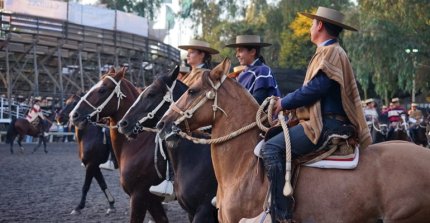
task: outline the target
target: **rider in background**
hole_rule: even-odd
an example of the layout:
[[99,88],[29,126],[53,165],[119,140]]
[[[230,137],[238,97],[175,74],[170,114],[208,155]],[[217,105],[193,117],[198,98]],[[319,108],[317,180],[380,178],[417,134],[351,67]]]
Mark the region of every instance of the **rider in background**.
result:
[[[344,14],[336,10],[320,6],[315,14],[299,13],[314,20],[310,29],[311,41],[318,47],[308,66],[303,86],[282,98],[277,100],[274,107],[274,114],[278,114],[282,110],[291,111],[295,109],[300,123],[288,129],[291,143],[291,153],[293,160],[316,151],[327,150],[323,145],[328,134],[338,131],[343,125],[353,125],[357,131],[357,138],[361,148],[366,148],[372,141],[365,119],[354,73],[347,54],[339,43],[339,35],[343,29],[357,31],[356,29],[343,23]],[[293,198],[284,196],[283,192],[286,170],[286,147],[284,133],[282,132],[269,139],[261,152],[271,185],[269,190],[271,194],[270,211],[273,222],[291,222],[293,207]],[[308,185],[316,188],[319,185]]]
[[43,127],[43,123],[46,119],[42,112],[40,104],[41,99],[40,95],[39,97],[35,97],[33,104],[26,117],[26,118],[35,128],[39,129],[40,134],[41,133],[45,133]]
[[261,54],[261,48],[269,46],[272,44],[261,42],[259,35],[240,35],[236,37],[236,43],[226,45],[226,47],[235,48],[236,50],[236,57],[240,64],[244,68],[242,72],[235,72],[239,74],[236,78],[240,84],[250,92],[260,105],[267,97],[274,96],[280,96],[280,92],[278,88],[278,85],[273,75],[270,67],[265,64],[265,60]]
[[378,112],[376,108],[374,99],[370,98],[372,99],[369,99],[365,100],[364,114],[367,122],[374,122],[374,120],[378,120]]
[[411,103],[411,109],[408,111],[409,119],[410,126],[408,130],[413,141],[415,141],[416,132],[419,127],[419,125],[423,120],[424,117],[422,111],[418,109],[417,108],[417,104],[415,103]]
[[388,116],[388,120],[390,124],[388,133],[387,137],[389,140],[394,131],[397,126],[403,122],[401,115],[405,115],[407,114],[406,111],[400,104],[399,98],[393,98],[388,109],[384,111],[383,115],[387,115]]

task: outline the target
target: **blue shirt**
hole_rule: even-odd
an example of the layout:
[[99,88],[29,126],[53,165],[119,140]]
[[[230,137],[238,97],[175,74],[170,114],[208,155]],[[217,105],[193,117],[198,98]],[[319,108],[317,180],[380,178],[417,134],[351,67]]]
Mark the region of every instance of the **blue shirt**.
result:
[[256,59],[252,64],[247,66],[243,72],[239,74],[237,78],[238,82],[244,87],[252,94],[260,105],[267,97],[273,96],[272,95],[276,96],[280,96],[280,92],[276,81],[273,76],[270,68],[259,59]]

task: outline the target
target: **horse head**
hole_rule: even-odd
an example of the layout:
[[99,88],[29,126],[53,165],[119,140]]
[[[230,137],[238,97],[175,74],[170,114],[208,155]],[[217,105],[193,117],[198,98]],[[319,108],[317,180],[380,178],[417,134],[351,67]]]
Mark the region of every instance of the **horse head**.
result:
[[59,123],[67,123],[69,120],[69,115],[70,113],[80,100],[80,96],[74,94],[72,95],[66,99],[64,107],[56,114],[55,120]]
[[[126,67],[121,68],[117,73],[113,67],[105,74],[101,77],[99,82],[92,87],[79,101],[70,114],[70,119],[75,126],[81,129],[89,122],[97,122],[101,118],[111,116],[121,109],[120,104],[125,97],[124,91],[126,92],[131,84],[126,80],[124,78]],[[135,88],[134,91],[138,92]]]
[[214,70],[204,72],[201,78],[197,79],[181,97],[166,113],[156,126],[160,131],[160,137],[164,140],[180,129],[190,131],[192,131],[200,127],[207,126],[213,124],[217,116],[222,116],[226,115],[223,109],[223,105],[216,99],[219,97],[231,97],[233,96],[228,96],[229,92],[220,90],[222,83],[226,80],[231,64],[230,59],[226,59],[213,69]]
[[119,128],[119,132],[130,138],[135,138],[137,134],[145,130],[145,128],[154,128],[157,123],[168,109],[171,103],[178,99],[186,90],[187,86],[178,80],[176,79],[179,73],[179,68],[178,66],[167,75],[160,75],[152,84],[145,88],[140,94],[133,104],[119,122],[118,124]]

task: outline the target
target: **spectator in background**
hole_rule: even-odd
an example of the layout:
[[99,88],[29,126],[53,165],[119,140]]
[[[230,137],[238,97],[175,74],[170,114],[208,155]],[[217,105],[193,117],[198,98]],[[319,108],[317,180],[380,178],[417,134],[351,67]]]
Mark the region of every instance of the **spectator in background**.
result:
[[398,125],[402,123],[403,120],[402,119],[401,115],[407,115],[406,111],[401,105],[400,107],[400,102],[399,98],[393,98],[390,104],[390,108],[387,109],[383,114],[388,116],[389,126],[389,130],[387,136],[388,139],[390,139],[395,129]]
[[410,125],[408,130],[410,134],[411,139],[415,142],[416,135],[417,133],[417,129],[419,128],[419,124],[423,121],[424,117],[422,111],[418,109],[417,108],[417,104],[415,103],[411,103],[411,108],[408,112],[409,118],[409,123]]

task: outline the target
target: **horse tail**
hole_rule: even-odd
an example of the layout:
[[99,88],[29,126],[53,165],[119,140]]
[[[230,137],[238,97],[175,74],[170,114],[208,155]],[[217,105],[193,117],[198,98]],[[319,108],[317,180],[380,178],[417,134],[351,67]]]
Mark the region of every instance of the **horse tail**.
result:
[[7,145],[9,142],[10,144],[13,139],[13,138],[16,134],[17,133],[15,127],[16,118],[14,117],[12,117],[12,119],[7,131],[6,137],[6,141]]

